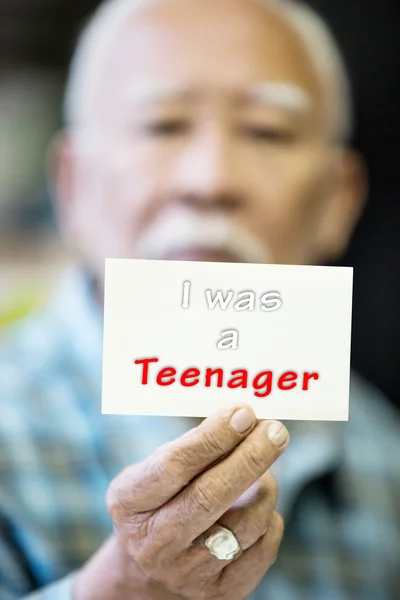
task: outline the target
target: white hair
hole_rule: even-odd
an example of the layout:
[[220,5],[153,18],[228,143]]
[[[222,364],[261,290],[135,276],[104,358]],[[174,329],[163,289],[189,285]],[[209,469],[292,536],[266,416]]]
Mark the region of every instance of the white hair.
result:
[[[301,39],[325,87],[329,113],[333,136],[342,141],[347,141],[352,134],[353,122],[350,81],[342,55],[334,36],[325,22],[311,7],[300,1],[292,0],[255,0],[273,10],[288,22]],[[96,11],[80,35],[71,64],[66,90],[64,108],[64,116],[67,127],[75,127],[85,122],[91,111],[91,97],[95,81],[101,81],[102,71],[105,59],[115,43],[115,36],[135,9],[154,0],[106,0]]]

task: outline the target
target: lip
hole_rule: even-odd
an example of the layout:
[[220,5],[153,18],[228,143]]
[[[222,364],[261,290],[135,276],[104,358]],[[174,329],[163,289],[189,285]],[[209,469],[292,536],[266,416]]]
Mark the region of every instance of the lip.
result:
[[200,248],[187,248],[179,250],[173,251],[162,257],[167,260],[188,261],[211,262],[228,262],[226,263],[242,262],[238,258],[228,251],[225,250]]

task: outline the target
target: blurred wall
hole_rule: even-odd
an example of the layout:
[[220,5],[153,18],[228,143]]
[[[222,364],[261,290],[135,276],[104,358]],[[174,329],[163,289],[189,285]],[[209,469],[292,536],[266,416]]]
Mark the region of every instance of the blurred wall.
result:
[[310,4],[319,10],[331,25],[344,51],[349,66],[354,88],[357,123],[357,128],[354,143],[366,158],[370,180],[369,204],[343,263],[355,267],[353,334],[352,358],[354,366],[389,395],[400,409],[400,187],[399,172],[400,144],[400,38],[398,32],[400,21],[400,2],[396,0],[310,0]]

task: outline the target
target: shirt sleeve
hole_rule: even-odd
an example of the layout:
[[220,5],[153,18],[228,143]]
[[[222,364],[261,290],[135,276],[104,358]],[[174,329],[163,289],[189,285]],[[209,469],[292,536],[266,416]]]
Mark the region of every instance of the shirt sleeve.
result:
[[18,595],[17,596],[9,589],[5,589],[0,583],[0,596],[1,600],[73,600],[73,584],[76,576],[72,574],[67,577],[49,586],[47,586],[31,594],[22,596]]
[[0,600],[73,600],[73,587],[76,576],[76,572],[72,572],[67,576],[52,584],[44,587],[36,591],[32,592],[33,587],[31,578],[28,572],[24,567],[17,550],[5,534],[4,524],[0,518]]
[[73,587],[76,575],[77,574],[73,573],[68,576],[57,582],[20,599],[18,600],[73,600]]
[[4,540],[0,540],[0,600],[73,600],[73,587],[76,575],[74,571],[66,577],[50,585],[31,593],[32,587],[27,574],[13,555],[5,545]]

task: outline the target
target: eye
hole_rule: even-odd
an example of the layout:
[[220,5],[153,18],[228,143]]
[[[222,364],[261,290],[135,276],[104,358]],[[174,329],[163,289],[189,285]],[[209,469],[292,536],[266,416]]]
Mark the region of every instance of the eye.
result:
[[146,123],[143,127],[143,131],[147,134],[153,136],[166,137],[170,137],[179,135],[183,134],[187,131],[189,127],[189,123],[182,119],[165,119],[163,120],[159,120]]
[[276,127],[256,126],[246,126],[245,131],[246,136],[257,142],[273,143],[278,144],[288,144],[295,141],[296,137],[295,133],[291,131]]

